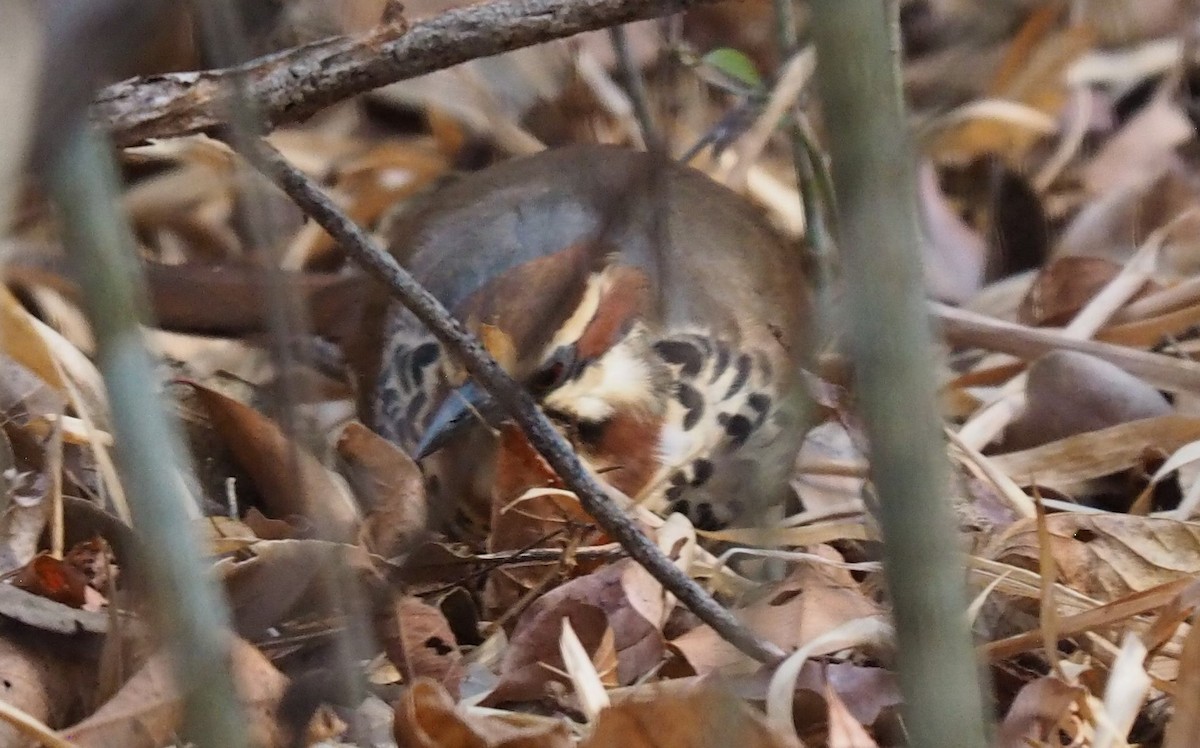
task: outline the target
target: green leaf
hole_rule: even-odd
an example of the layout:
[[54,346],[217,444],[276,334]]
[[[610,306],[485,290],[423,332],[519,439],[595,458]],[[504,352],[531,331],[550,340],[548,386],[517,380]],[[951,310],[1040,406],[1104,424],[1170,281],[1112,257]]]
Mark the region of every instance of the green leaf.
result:
[[702,59],[703,64],[713,69],[726,77],[753,89],[763,89],[763,82],[752,60],[742,52],[732,48],[722,47],[708,52]]

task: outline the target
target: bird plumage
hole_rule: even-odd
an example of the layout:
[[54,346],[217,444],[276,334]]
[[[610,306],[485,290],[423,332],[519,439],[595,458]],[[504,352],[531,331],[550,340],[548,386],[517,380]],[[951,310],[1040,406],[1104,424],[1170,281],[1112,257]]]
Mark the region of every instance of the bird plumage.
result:
[[[717,527],[782,497],[804,427],[801,367],[807,347],[809,301],[801,257],[740,197],[696,171],[656,156],[608,146],[574,146],[507,162],[463,178],[403,210],[383,233],[396,257],[460,319],[472,326],[492,325],[511,342],[510,373],[525,384],[604,478],[634,498],[688,514],[700,526]],[[455,367],[407,310],[392,304],[389,308],[368,404],[377,430],[411,450],[458,381]],[[488,491],[487,430],[480,428],[429,460],[447,498]]]

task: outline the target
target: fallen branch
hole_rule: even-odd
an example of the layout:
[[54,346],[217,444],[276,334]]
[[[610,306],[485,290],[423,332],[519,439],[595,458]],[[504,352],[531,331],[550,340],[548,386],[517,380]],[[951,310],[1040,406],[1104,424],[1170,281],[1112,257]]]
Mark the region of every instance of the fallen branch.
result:
[[405,32],[402,23],[386,24],[364,35],[337,37],[265,56],[232,68],[132,78],[101,90],[91,106],[91,120],[109,131],[116,145],[127,146],[152,138],[192,134],[224,123],[229,113],[230,80],[240,75],[254,110],[260,112],[268,128],[304,119],[326,107],[360,93],[472,60],[590,31],[674,13],[715,0],[498,0],[450,11],[416,23]]
[[765,663],[779,662],[785,654],[779,647],[753,633],[684,572],[677,568],[614,502],[604,488],[580,462],[570,444],[543,415],[529,393],[507,375],[497,363],[445,307],[337,207],[312,180],[289,163],[265,141],[258,141],[245,156],[284,190],[301,209],[339,242],[349,256],[380,282],[430,330],[445,347],[458,355],[475,381],[493,397],[501,407],[520,426],[531,444],[546,460],[597,523],[688,609],[748,656]]

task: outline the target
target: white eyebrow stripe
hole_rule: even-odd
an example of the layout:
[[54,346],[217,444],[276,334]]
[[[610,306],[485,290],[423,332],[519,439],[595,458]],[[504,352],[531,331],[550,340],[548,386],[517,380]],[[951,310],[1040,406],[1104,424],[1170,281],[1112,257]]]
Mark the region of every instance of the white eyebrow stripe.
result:
[[557,348],[575,343],[581,338],[598,311],[601,301],[612,285],[612,271],[610,265],[600,272],[592,274],[587,280],[584,293],[579,303],[570,315],[558,329],[543,351],[541,358],[544,362]]
[[547,407],[575,415],[584,420],[596,421],[608,419],[618,407],[629,407],[654,409],[656,400],[650,366],[633,348],[627,337],[585,368],[578,376],[547,394],[543,402]]

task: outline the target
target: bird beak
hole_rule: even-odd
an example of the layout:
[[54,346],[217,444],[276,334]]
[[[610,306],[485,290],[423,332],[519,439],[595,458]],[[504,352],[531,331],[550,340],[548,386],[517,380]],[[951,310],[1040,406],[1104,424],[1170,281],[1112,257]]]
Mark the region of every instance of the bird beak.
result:
[[450,392],[434,414],[417,445],[415,459],[420,460],[433,454],[464,432],[477,419],[484,422],[489,422],[495,414],[495,404],[490,395],[472,381]]

